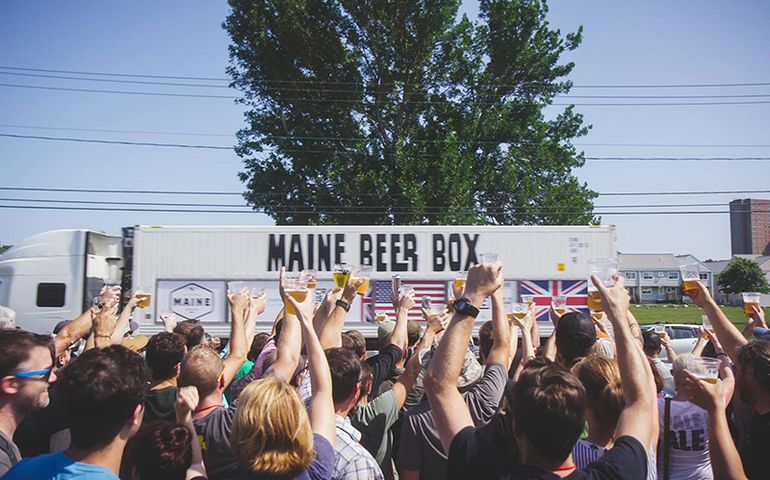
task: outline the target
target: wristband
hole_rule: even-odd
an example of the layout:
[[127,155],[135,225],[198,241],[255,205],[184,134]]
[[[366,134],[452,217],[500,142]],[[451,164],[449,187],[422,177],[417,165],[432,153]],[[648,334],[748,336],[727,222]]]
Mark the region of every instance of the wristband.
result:
[[349,312],[351,307],[351,304],[342,300],[337,300],[336,302],[336,306],[338,306],[342,308],[347,312]]
[[728,355],[724,352],[720,352],[716,353],[717,358],[718,357],[723,356],[728,357]]

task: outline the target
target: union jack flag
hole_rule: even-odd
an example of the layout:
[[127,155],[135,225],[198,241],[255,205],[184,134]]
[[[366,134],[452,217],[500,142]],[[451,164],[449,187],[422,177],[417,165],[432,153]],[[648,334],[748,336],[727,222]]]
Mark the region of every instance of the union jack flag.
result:
[[520,295],[533,295],[537,310],[536,317],[537,321],[550,321],[550,316],[549,307],[554,296],[566,296],[567,311],[577,311],[587,313],[587,280],[552,280],[550,281],[522,281],[519,283],[520,287]]
[[[421,302],[424,296],[429,296],[433,307],[437,309],[446,307],[446,282],[442,280],[405,280],[401,282],[401,286],[407,286],[415,289],[415,305],[408,313],[408,318],[417,321],[422,321]],[[373,281],[373,286],[368,293],[362,300],[362,317],[366,321],[374,321],[374,312],[386,313],[391,319],[395,319],[395,310],[391,302],[392,286],[391,281]]]

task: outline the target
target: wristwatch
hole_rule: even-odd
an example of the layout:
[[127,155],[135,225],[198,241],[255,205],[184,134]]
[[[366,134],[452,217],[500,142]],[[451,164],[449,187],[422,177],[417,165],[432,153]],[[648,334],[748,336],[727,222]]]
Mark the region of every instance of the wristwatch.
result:
[[466,297],[462,297],[461,299],[457,300],[454,304],[455,311],[460,314],[470,316],[474,318],[478,316],[479,312],[478,308],[471,304],[470,300]]
[[336,305],[342,308],[347,312],[349,312],[351,307],[351,304],[341,299],[336,301]]

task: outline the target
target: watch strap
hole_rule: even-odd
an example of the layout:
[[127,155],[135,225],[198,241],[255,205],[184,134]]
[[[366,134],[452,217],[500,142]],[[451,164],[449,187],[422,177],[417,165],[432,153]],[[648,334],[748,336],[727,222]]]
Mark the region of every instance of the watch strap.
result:
[[336,306],[338,306],[342,308],[347,312],[349,312],[351,307],[351,304],[340,299],[336,301]]

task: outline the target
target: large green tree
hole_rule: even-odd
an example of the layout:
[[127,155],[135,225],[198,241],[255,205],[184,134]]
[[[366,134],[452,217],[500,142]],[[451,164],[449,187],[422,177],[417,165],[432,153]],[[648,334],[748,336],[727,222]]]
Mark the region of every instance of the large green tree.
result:
[[592,200],[597,195],[571,173],[585,161],[570,142],[587,132],[582,116],[569,107],[544,115],[545,106],[572,87],[566,77],[575,65],[561,62],[560,57],[580,44],[583,30],[565,35],[549,27],[545,0],[480,0],[478,22],[457,16],[460,0],[385,1],[367,0],[230,0],[231,12],[223,26],[231,36],[229,73],[247,108],[245,128],[238,132],[237,151],[246,166],[240,177],[247,185],[245,197],[250,204],[272,216],[280,224],[331,223],[366,224],[583,224],[594,221]]
[[720,290],[727,294],[737,294],[743,292],[753,292],[770,293],[770,286],[768,283],[766,275],[757,263],[752,260],[740,257],[735,257],[728,266],[719,276]]

